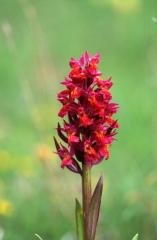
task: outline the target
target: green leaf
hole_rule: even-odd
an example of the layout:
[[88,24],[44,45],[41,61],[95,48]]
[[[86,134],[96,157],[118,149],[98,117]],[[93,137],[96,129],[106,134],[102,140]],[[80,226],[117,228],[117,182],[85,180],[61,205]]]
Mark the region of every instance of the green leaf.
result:
[[75,211],[76,223],[77,239],[78,240],[83,240],[83,213],[81,205],[77,199],[76,200],[76,206]]
[[34,235],[40,240],[44,240],[37,234]]
[[133,240],[138,240],[138,236],[140,235],[136,234],[132,239]]
[[88,239],[90,240],[94,240],[95,238],[96,230],[99,216],[101,201],[103,185],[103,179],[101,175],[93,193],[89,207],[88,222],[88,230],[87,228],[88,234]]

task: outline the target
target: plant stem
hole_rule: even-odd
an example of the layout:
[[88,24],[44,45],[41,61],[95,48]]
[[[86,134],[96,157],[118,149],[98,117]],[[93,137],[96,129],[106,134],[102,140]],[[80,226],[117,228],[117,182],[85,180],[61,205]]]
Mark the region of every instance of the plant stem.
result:
[[83,226],[84,230],[84,240],[89,240],[88,237],[87,224],[88,224],[87,220],[89,208],[89,206],[91,198],[91,166],[84,164],[82,164],[82,168],[83,172],[82,177],[82,196],[83,214],[84,222]]

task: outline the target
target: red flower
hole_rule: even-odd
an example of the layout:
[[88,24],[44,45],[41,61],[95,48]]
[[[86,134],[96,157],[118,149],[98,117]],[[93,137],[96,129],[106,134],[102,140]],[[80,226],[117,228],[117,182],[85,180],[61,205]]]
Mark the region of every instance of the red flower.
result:
[[58,125],[57,131],[59,136],[65,143],[66,147],[58,143],[56,139],[55,140],[56,149],[61,161],[61,167],[64,168],[65,166],[74,172],[81,174],[81,169],[78,162],[86,163],[92,166],[100,162],[104,159],[109,159],[109,148],[115,139],[114,136],[117,132],[115,130],[119,127],[117,121],[113,119],[113,115],[117,112],[118,104],[111,102],[112,96],[110,92],[112,85],[111,76],[109,79],[105,80],[100,77],[101,73],[98,71],[97,67],[100,57],[98,53],[92,58],[87,51],[84,56],[83,54],[79,60],[72,58],[69,63],[71,68],[69,75],[61,84],[67,88],[59,93],[58,94],[58,99],[63,105],[58,114],[63,119],[66,115],[69,121],[65,121],[62,128],[59,123]]

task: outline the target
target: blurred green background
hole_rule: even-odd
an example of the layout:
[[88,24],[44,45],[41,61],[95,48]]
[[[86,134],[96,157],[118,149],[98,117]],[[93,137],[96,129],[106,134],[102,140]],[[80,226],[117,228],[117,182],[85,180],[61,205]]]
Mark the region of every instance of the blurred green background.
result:
[[104,184],[103,201],[97,236],[97,240],[130,240],[137,231],[140,235],[140,240],[157,240],[157,115],[156,111],[157,91],[157,0],[135,0],[30,0],[0,0],[0,240],[16,240],[37,239],[33,234],[37,233],[42,236],[44,240],[69,240],[74,239],[75,233],[74,206],[74,197],[81,198],[81,184],[80,177],[60,168],[60,161],[54,153],[54,146],[52,140],[58,120],[57,113],[60,106],[56,100],[56,94],[61,89],[60,82],[69,71],[68,61],[71,56],[78,58],[86,49],[92,54],[100,52],[102,57],[100,67],[104,77],[113,76],[114,86],[112,91],[114,98],[120,105],[120,110],[117,116],[121,125],[118,136],[118,141],[114,143],[111,152],[111,159],[93,168],[93,186],[101,173],[104,175]]

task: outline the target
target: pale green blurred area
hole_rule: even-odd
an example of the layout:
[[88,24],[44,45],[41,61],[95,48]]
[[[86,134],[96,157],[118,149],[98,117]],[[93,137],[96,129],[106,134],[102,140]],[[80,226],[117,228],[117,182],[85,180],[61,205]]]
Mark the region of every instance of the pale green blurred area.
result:
[[57,92],[62,88],[59,83],[69,71],[68,61],[71,56],[78,57],[86,50],[92,53],[101,52],[101,58],[100,68],[104,77],[113,76],[114,87],[112,91],[114,100],[120,104],[120,110],[117,116],[120,123],[120,128],[117,140],[111,148],[111,158],[93,169],[93,187],[101,173],[104,177],[104,189],[102,206],[97,236],[97,240],[130,240],[137,231],[141,240],[157,240],[157,115],[156,111],[157,91],[157,4],[156,0],[66,0],[62,1],[48,0],[0,0],[0,240],[19,240],[36,239],[34,234],[38,233],[45,240],[68,240],[75,239],[74,197],[81,199],[81,182],[79,176],[60,168],[60,161],[53,152],[55,149],[52,140],[58,120],[57,113],[60,106],[57,102],[56,97]]

